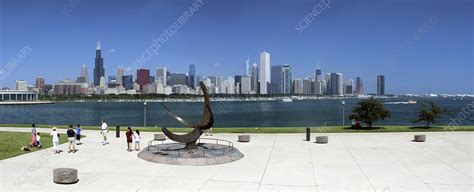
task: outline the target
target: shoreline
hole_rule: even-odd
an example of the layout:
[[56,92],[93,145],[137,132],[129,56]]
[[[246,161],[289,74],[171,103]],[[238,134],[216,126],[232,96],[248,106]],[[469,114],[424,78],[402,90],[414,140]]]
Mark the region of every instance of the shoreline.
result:
[[53,104],[56,102],[54,101],[47,100],[43,100],[41,101],[0,101],[0,105],[32,105],[49,104]]
[[[311,133],[386,133],[409,132],[447,132],[470,131],[474,131],[474,125],[464,126],[459,126],[451,127],[438,125],[428,128],[416,126],[395,126],[392,125],[388,126],[375,126],[370,129],[364,128],[358,129],[354,129],[350,127],[335,126],[319,127],[310,127]],[[212,129],[214,133],[254,133],[273,134],[296,133],[306,133],[306,127],[216,127]],[[143,132],[161,132],[161,127],[152,127],[130,126],[134,129],[138,129]],[[31,128],[31,124],[0,124],[0,128]],[[56,127],[60,129],[67,129],[69,125],[45,125],[37,124],[37,128],[49,128]],[[182,128],[172,127],[168,130],[179,133],[185,133],[190,132],[193,128]],[[99,131],[99,125],[95,126],[90,126],[84,125],[80,127],[84,130],[95,130]],[[116,130],[116,125],[110,125],[109,130],[112,135]],[[120,131],[123,132],[129,126],[120,126]]]

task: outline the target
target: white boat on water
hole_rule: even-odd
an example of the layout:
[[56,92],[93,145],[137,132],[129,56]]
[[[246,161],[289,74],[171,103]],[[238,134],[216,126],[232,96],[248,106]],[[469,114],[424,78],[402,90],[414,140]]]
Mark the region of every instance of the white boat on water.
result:
[[283,97],[282,102],[289,103],[287,102],[292,102],[294,101],[290,98],[284,98]]

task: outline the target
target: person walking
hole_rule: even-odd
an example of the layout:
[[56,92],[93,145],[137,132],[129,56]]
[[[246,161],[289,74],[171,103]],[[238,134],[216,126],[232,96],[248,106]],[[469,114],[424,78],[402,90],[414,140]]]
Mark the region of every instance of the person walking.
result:
[[75,145],[76,134],[74,130],[73,129],[73,125],[70,125],[68,131],[67,129],[68,142],[69,146],[68,144],[68,153],[74,152],[72,153],[75,153],[76,152]]
[[76,128],[76,142],[77,140],[76,144],[79,145],[83,144],[81,142],[81,133],[82,129],[79,124],[78,124]]
[[141,139],[140,132],[138,129],[134,132],[136,132],[136,134],[134,134],[134,140],[135,146],[135,150],[138,151],[140,150],[140,141]]
[[103,137],[103,141],[102,144],[105,145],[110,143],[107,140],[108,127],[107,123],[103,120],[101,122],[101,133]]
[[56,127],[54,127],[53,126],[52,131],[50,134],[52,138],[53,148],[53,150],[54,154],[58,154],[60,153],[59,146],[59,134],[56,129]]
[[132,143],[133,131],[132,132],[131,127],[128,127],[127,130],[126,134],[127,146],[127,151],[131,152],[132,151],[131,148]]
[[36,138],[36,143],[37,147],[41,149],[42,147],[41,139],[40,134],[38,131]]
[[31,135],[31,144],[29,144],[33,147],[37,145],[37,141],[36,136],[37,138],[37,133],[35,124],[32,124]]

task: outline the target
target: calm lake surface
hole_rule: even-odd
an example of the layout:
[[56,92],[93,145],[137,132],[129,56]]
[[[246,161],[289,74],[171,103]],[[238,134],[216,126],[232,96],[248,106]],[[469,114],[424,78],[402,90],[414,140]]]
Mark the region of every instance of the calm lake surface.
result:
[[[289,103],[277,101],[241,102],[212,102],[211,106],[215,116],[215,127],[277,127],[338,125],[342,125],[342,115],[343,107],[340,100],[306,100],[296,101]],[[65,125],[70,124],[93,125],[99,125],[102,118],[106,120],[109,125],[134,126],[143,126],[144,116],[144,103],[134,102],[121,103],[117,102],[61,102],[48,105],[0,105],[0,124],[52,124]],[[375,124],[394,125],[415,125],[410,121],[417,117],[417,110],[420,104],[394,104],[393,102],[405,101],[409,99],[385,99],[381,100],[392,113],[392,117],[385,121],[381,121]],[[434,101],[441,106],[448,108],[451,117],[455,117],[462,113],[468,117],[460,125],[474,125],[474,118],[467,108],[469,104],[474,103],[474,98],[468,98],[453,100],[453,98],[435,98]],[[147,109],[147,126],[155,126],[182,127],[179,123],[168,115],[163,109],[159,103],[148,102]],[[175,102],[166,105],[177,114],[190,122],[196,122],[200,120],[203,108],[203,103],[195,103]],[[344,108],[346,125],[350,124],[349,116],[352,108],[359,100],[355,99],[346,99]],[[451,121],[446,116],[437,124],[446,125]]]

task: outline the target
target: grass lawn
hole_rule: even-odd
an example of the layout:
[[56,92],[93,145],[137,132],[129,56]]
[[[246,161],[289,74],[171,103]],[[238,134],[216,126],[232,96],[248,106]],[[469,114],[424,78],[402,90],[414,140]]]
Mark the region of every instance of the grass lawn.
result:
[[[48,148],[52,147],[52,139],[48,132],[40,132],[41,139],[42,145],[42,149],[35,147],[30,147],[31,151],[22,151],[20,147],[27,146],[31,143],[31,132],[12,132],[0,131],[0,160],[9,158],[28,153]],[[60,143],[64,143],[67,142],[67,137],[64,133],[60,137]]]
[[[428,132],[451,131],[474,131],[474,126],[462,126],[452,127],[438,126],[434,126],[430,128],[407,126],[377,126],[370,129],[353,129],[349,127],[335,126],[331,126],[327,127],[310,127],[312,133],[361,133],[384,132]],[[306,133],[306,127],[262,127],[256,128],[234,127],[218,128],[213,128],[214,133]],[[161,132],[161,128],[149,127],[132,127],[133,130],[138,129],[143,132]],[[0,124],[0,127],[21,127],[30,128],[30,125],[14,124]],[[189,132],[192,129],[188,128],[170,128],[171,131],[181,133]],[[95,130],[99,131],[99,125],[95,126],[80,126],[85,130]],[[54,126],[52,125],[37,125],[37,127],[44,128],[50,128]],[[62,129],[67,129],[68,126],[64,125],[54,125],[55,126]],[[110,125],[109,128],[112,134],[113,134],[115,130],[115,126]],[[126,127],[122,126],[120,131],[125,131]]]

